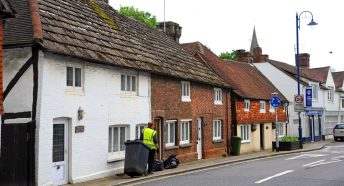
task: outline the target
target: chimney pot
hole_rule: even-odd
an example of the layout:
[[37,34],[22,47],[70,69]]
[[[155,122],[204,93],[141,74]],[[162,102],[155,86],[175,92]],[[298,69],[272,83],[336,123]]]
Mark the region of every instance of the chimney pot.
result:
[[300,55],[299,53],[299,58],[300,68],[309,69],[310,65],[310,54],[306,53],[301,53]]
[[[174,40],[179,43],[179,40],[181,36],[182,28],[182,27],[178,25],[180,24],[171,21],[165,22],[165,33]],[[164,22],[160,22],[159,25],[159,29],[163,31],[164,31]]]

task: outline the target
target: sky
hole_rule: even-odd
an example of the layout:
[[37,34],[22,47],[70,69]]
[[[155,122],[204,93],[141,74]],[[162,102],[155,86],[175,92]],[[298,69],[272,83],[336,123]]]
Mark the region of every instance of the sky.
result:
[[[329,66],[336,71],[344,71],[344,60],[340,54],[344,54],[344,26],[340,25],[343,21],[344,15],[340,0],[233,0],[133,0],[110,0],[109,3],[114,9],[119,10],[120,6],[133,6],[138,9],[149,12],[156,17],[159,22],[166,21],[172,21],[178,23],[182,28],[182,35],[180,39],[180,43],[185,43],[198,41],[205,45],[218,55],[222,52],[231,52],[232,50],[243,49],[249,51],[254,27],[255,27],[259,46],[263,49],[263,54],[267,54],[271,59],[295,65],[296,43],[296,14],[304,11],[308,11],[312,12],[314,20],[318,25],[311,27],[307,25],[311,20],[311,15],[308,13],[302,13],[300,19],[299,42],[299,49],[300,53],[310,53],[310,67],[315,68]],[[165,5],[165,15],[164,12],[164,3]]]

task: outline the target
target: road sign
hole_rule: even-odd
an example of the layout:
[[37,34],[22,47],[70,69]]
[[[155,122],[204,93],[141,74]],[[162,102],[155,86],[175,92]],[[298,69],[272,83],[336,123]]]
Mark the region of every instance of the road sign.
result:
[[294,108],[294,112],[304,112],[305,108],[304,110],[304,96],[302,95],[294,95],[294,103],[295,101]]
[[306,107],[312,107],[312,87],[307,87],[306,90]]
[[303,104],[304,100],[304,99],[303,95],[295,95],[294,98],[295,103],[298,104]]
[[274,107],[278,107],[281,103],[281,101],[279,97],[278,96],[274,96],[274,97],[270,99],[270,104]]

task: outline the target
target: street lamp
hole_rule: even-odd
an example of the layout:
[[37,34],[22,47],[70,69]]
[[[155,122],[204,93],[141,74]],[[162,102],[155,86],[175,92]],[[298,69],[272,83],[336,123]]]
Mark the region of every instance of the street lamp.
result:
[[[300,65],[299,48],[299,38],[300,22],[300,18],[303,13],[310,13],[311,17],[311,20],[308,26],[314,26],[318,24],[313,20],[313,14],[309,11],[304,11],[300,13],[301,14],[296,13],[296,48],[297,52],[296,57],[297,75],[298,97],[299,95],[300,97]],[[298,131],[299,129],[299,139],[301,147],[302,147],[302,132],[301,119],[300,112],[298,112],[298,116],[299,126]]]

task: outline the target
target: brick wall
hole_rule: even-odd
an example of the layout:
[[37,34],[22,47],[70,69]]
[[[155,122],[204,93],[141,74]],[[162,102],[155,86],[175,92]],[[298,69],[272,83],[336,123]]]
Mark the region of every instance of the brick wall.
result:
[[[244,111],[244,99],[237,98],[236,107],[237,121],[239,124],[242,123],[268,123],[275,122],[276,120],[276,116],[275,112],[270,112],[269,108],[270,106],[269,101],[265,100],[266,113],[260,113],[260,100],[250,100],[250,108],[249,112]],[[283,105],[279,106],[277,111],[278,115],[278,121],[280,122],[284,122],[287,120],[286,116],[286,112],[283,111]]]
[[[191,82],[190,83],[190,92],[191,102],[182,102],[181,80],[171,78],[158,75],[151,75],[152,97],[152,118],[161,117],[164,124],[163,133],[165,139],[161,139],[166,142],[167,136],[166,120],[177,120],[179,126],[180,120],[187,119],[192,119],[191,130],[191,135],[190,144],[185,147],[179,146],[179,128],[176,129],[176,146],[171,149],[164,147],[163,154],[165,160],[170,154],[176,154],[178,159],[181,161],[188,161],[197,159],[197,118],[202,118],[203,128],[202,140],[203,144],[203,150],[202,154],[203,158],[207,158],[226,155],[227,151],[227,134],[230,134],[230,126],[227,132],[226,107],[226,90],[222,89],[223,97],[222,105],[214,105],[214,86]],[[215,142],[213,140],[213,120],[222,120],[222,140]],[[228,101],[228,116],[230,119],[230,105]],[[228,100],[230,99],[230,95],[228,93]]]
[[2,60],[3,56],[2,51],[3,53],[2,46],[2,35],[3,37],[2,28],[2,21],[0,21],[0,115],[2,115],[4,111],[3,108],[3,75],[2,66],[3,62]]

